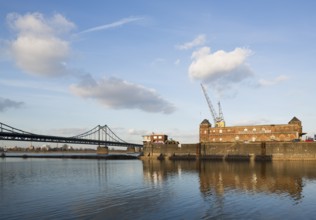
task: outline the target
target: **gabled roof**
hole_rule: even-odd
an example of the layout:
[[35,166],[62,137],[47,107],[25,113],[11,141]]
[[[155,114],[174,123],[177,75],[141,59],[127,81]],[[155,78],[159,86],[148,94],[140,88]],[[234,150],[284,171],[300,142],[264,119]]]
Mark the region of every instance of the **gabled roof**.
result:
[[294,116],[289,122],[289,124],[300,122],[298,123],[302,122],[297,118]]
[[203,124],[211,125],[211,123],[206,119],[205,119],[200,123]]

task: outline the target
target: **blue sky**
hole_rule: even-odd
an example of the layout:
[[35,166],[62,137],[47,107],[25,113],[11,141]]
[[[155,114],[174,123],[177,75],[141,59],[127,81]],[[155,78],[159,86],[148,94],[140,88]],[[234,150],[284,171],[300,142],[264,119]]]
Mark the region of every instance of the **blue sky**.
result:
[[212,120],[200,83],[205,85],[214,107],[220,99],[227,126],[259,124],[286,124],[294,115],[302,121],[304,131],[311,135],[316,134],[315,97],[316,13],[316,1],[138,1],[28,1],[27,4],[20,1],[0,1],[0,122],[34,133],[71,136],[99,125],[107,124],[124,140],[132,142],[141,142],[143,135],[153,132],[167,134],[172,138],[184,143],[198,142],[198,130],[200,122],[205,118]]

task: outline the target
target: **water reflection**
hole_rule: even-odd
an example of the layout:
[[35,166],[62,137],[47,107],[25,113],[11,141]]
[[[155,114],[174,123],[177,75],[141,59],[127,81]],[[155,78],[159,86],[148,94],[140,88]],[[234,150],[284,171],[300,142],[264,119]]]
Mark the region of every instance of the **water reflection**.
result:
[[316,175],[315,168],[316,162],[312,161],[290,161],[268,162],[258,162],[254,163],[244,162],[239,162],[193,161],[163,161],[149,160],[143,162],[144,179],[154,185],[162,185],[164,181],[168,181],[168,178],[175,176],[180,176],[184,173],[198,173],[199,181],[199,187],[200,191],[204,197],[212,195],[219,197],[224,197],[226,193],[230,193],[234,191],[241,193],[253,193],[274,194],[278,196],[282,196],[289,197],[298,202],[302,199],[303,195],[304,182],[307,180],[316,180]]
[[149,182],[155,185],[161,185],[163,181],[166,181],[168,177],[177,176],[181,177],[182,173],[186,173],[190,172],[195,174],[199,167],[198,163],[191,161],[169,161],[165,160],[161,161],[157,160],[144,160],[143,163],[143,167],[144,179]]
[[287,194],[295,200],[301,200],[304,183],[303,185],[304,170],[307,168],[300,163],[294,162],[289,163],[257,163],[253,164],[247,163],[202,163],[200,169],[200,189],[202,193],[207,194],[212,193],[223,196],[225,192],[232,189],[246,192]]

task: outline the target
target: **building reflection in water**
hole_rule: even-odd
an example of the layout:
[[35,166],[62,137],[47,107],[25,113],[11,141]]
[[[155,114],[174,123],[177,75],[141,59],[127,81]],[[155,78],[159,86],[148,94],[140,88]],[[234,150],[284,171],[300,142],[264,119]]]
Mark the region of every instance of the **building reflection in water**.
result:
[[235,163],[215,163],[207,162],[201,163],[199,174],[200,180],[200,189],[202,193],[207,194],[211,193],[218,195],[223,195],[226,191],[231,189],[246,192],[283,194],[287,194],[296,200],[301,199],[303,187],[303,180],[306,176],[306,170],[308,163],[304,163],[294,161],[290,162],[257,163],[233,162]]
[[206,196],[213,195],[217,197],[222,197],[227,192],[232,190],[247,193],[255,193],[274,194],[281,195],[285,194],[296,200],[301,200],[305,180],[316,180],[316,173],[314,169],[316,165],[316,161],[285,161],[263,162],[250,162],[196,161],[171,161],[145,160],[143,163],[144,176],[145,180],[150,182],[155,185],[159,185],[168,178],[176,175],[180,176],[185,173],[191,173],[198,174],[200,183],[199,187],[202,195]]
[[189,172],[196,173],[198,168],[197,164],[194,160],[194,162],[190,161],[173,161],[165,160],[161,161],[157,160],[144,160],[143,163],[143,167],[144,179],[149,182],[155,185],[159,185],[169,177],[176,176],[182,177],[181,176],[184,171],[185,173]]

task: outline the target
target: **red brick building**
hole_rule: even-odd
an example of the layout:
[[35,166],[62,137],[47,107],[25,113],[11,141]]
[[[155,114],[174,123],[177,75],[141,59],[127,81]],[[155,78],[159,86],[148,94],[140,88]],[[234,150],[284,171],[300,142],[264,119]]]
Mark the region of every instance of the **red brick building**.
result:
[[200,125],[200,139],[200,143],[215,142],[253,142],[284,141],[292,141],[296,139],[300,139],[303,134],[301,121],[295,117],[287,124],[269,125],[254,125],[242,126],[220,127],[212,127],[211,123],[205,118]]
[[168,136],[164,134],[156,134],[154,133],[150,135],[144,135],[143,137],[143,141],[144,145],[146,143],[165,143],[166,140],[168,140]]

